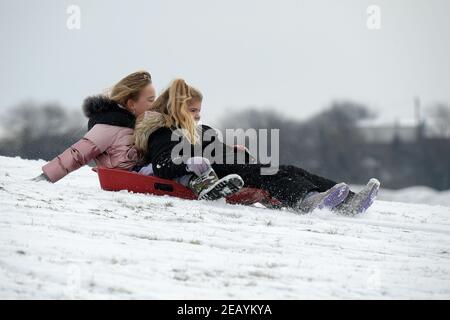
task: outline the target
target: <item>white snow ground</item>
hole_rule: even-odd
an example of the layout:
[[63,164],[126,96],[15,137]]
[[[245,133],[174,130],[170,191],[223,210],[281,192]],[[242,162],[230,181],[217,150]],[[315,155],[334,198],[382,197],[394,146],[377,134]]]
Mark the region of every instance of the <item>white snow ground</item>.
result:
[[327,211],[319,211],[305,215],[259,208],[193,201],[123,192],[107,192],[100,189],[96,174],[86,167],[81,169],[55,184],[26,180],[39,174],[44,161],[31,161],[0,156],[0,299],[111,299],[268,299],[351,298],[450,299],[450,207],[446,206],[377,201],[368,212],[355,218],[339,216]]

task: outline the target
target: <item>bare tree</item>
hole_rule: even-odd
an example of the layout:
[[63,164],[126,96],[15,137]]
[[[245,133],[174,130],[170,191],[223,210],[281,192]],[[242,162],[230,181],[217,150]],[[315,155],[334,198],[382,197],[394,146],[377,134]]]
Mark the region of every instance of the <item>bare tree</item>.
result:
[[10,156],[19,156],[30,159],[43,159],[48,160],[65,149],[77,140],[86,132],[86,128],[81,111],[71,112],[56,104],[47,104],[38,105],[31,102],[18,105],[5,112],[5,117],[2,119],[1,124],[5,135],[0,142],[0,154]]
[[332,178],[342,180],[351,180],[357,182],[362,182],[363,163],[364,155],[359,148],[363,142],[356,127],[357,120],[372,116],[371,112],[363,105],[351,102],[345,101],[332,103],[330,107],[310,119],[303,121],[289,119],[272,111],[259,111],[255,109],[249,109],[229,114],[222,122],[222,128],[267,129],[280,129],[280,137],[279,146],[281,163],[295,165]]

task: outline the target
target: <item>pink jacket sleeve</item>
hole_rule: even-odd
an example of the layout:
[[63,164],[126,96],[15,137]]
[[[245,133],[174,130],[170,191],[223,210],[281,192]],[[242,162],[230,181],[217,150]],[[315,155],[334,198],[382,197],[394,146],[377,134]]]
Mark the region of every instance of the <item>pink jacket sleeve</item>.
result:
[[112,126],[97,124],[89,131],[88,131],[84,137],[67,149],[61,154],[42,167],[43,172],[49,179],[53,183],[59,180],[71,172],[85,165],[102,153],[111,145],[113,137],[109,133],[107,129]]

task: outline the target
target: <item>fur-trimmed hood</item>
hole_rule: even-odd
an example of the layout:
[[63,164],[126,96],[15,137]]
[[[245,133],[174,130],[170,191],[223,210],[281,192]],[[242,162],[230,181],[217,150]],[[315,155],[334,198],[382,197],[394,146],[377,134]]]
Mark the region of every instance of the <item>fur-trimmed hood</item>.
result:
[[140,152],[144,154],[148,152],[148,142],[150,135],[160,128],[165,127],[165,121],[164,117],[161,113],[153,111],[147,111],[136,123],[134,130],[134,140],[135,146],[138,150]]
[[110,125],[130,128],[134,128],[135,122],[135,116],[130,112],[126,109],[122,107],[116,102],[105,96],[101,95],[87,97],[84,101],[82,107],[83,112],[88,119],[89,117],[88,128],[89,131],[95,124],[105,124]]

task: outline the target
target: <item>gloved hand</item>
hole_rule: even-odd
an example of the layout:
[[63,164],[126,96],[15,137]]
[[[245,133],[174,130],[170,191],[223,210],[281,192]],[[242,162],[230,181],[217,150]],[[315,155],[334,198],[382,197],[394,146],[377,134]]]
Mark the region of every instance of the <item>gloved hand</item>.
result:
[[36,182],[42,181],[46,181],[50,182],[49,178],[43,173],[38,176],[29,180]]
[[148,165],[141,168],[138,173],[141,174],[145,175],[150,176],[154,175],[154,172],[152,164],[148,164]]
[[211,165],[208,159],[207,158],[199,157],[192,157],[186,160],[187,171],[192,172],[198,176],[201,176],[207,172],[211,169]]

